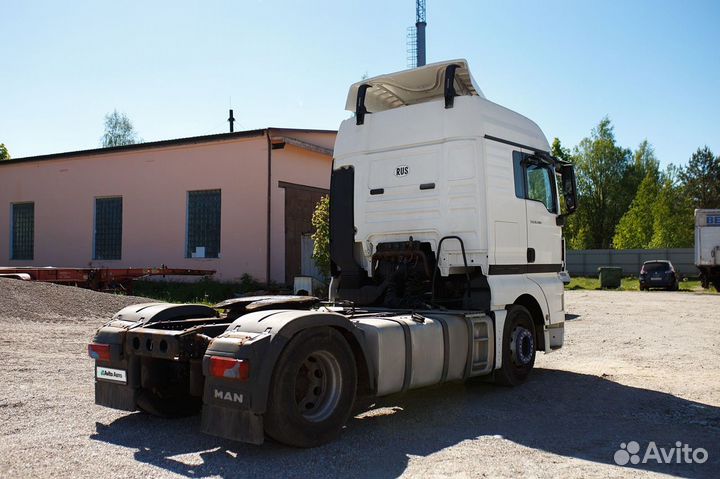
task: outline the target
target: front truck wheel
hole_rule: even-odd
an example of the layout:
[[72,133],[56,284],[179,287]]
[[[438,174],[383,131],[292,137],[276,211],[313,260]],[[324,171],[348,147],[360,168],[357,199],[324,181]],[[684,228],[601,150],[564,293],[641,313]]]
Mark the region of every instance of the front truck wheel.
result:
[[267,410],[264,421],[266,435],[279,442],[296,447],[312,447],[326,443],[336,438],[350,416],[357,389],[357,373],[353,352],[344,337],[332,327],[321,327],[302,331],[292,339],[280,356],[274,370],[271,384]]
[[530,313],[524,306],[514,305],[508,310],[503,332],[502,367],[495,372],[495,383],[507,386],[515,386],[524,382],[532,369],[534,364],[536,353],[535,327]]

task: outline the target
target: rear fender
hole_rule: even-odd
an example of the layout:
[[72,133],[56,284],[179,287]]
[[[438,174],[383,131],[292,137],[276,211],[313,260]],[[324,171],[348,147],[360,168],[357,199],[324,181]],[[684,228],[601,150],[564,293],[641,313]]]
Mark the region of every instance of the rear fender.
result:
[[194,304],[149,303],[143,303],[129,306],[124,308],[114,315],[111,322],[117,321],[130,322],[135,322],[143,324],[184,319],[203,318],[213,318],[218,316],[217,310],[204,305]]
[[[343,315],[330,312],[287,310],[272,310],[255,312],[244,315],[233,322],[224,333],[211,341],[203,360],[203,372],[206,378],[204,402],[226,407],[232,405],[216,394],[215,389],[246,394],[245,404],[234,404],[248,409],[255,414],[262,414],[266,411],[271,379],[278,359],[285,347],[296,334],[307,329],[319,327],[334,327],[348,334],[355,340],[364,357],[356,359],[365,362],[369,375],[373,375],[373,369],[367,361],[363,332]],[[209,356],[221,356],[250,360],[250,379],[244,383],[238,383],[234,380],[211,377],[209,373]],[[374,389],[375,377],[370,377],[369,382]]]

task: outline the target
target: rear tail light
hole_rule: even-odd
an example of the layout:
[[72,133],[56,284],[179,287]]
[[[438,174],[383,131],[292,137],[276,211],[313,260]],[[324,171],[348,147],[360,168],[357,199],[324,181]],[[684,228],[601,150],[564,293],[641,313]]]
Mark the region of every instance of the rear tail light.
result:
[[250,370],[250,365],[247,360],[243,360],[228,358],[211,356],[209,360],[209,374],[214,377],[234,379],[245,381],[249,378]]
[[96,360],[103,361],[111,361],[111,354],[110,345],[106,344],[90,343],[88,346],[88,353],[91,358]]

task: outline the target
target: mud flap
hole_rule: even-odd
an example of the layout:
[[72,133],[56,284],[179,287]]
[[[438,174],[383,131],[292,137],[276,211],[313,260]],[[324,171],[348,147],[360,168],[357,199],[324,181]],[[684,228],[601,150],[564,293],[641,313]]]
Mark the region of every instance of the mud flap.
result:
[[201,427],[202,432],[210,435],[217,436],[232,440],[259,445],[264,443],[264,431],[263,416],[252,412],[248,410],[232,409],[210,404],[203,404]]
[[95,381],[95,404],[125,411],[136,411],[137,389],[130,386],[114,384],[100,381]]

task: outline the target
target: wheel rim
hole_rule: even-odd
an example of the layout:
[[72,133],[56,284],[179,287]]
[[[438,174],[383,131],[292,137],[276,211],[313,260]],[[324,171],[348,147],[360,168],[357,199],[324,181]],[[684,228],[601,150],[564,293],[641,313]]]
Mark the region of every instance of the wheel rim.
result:
[[523,327],[519,326],[514,328],[511,337],[511,343],[510,345],[512,361],[519,366],[527,366],[532,360],[534,352],[534,340],[531,331]]
[[335,356],[326,351],[315,351],[303,361],[297,375],[295,385],[295,398],[299,413],[308,421],[317,422],[327,419],[334,411],[340,399],[342,374],[340,366]]

